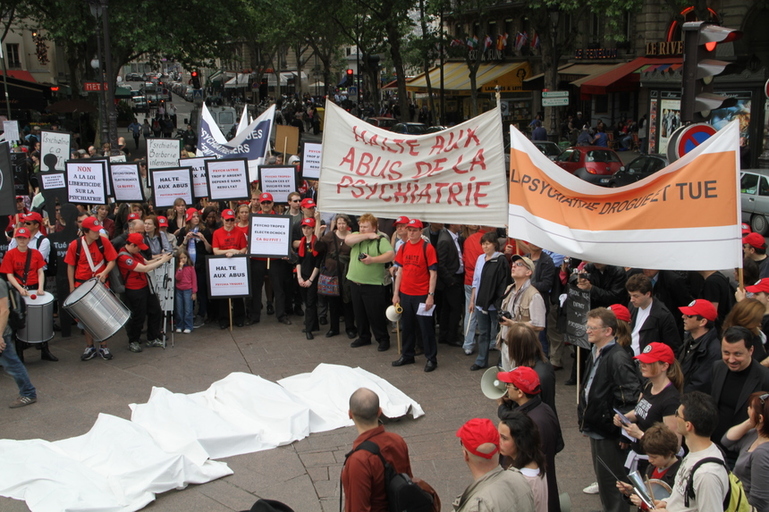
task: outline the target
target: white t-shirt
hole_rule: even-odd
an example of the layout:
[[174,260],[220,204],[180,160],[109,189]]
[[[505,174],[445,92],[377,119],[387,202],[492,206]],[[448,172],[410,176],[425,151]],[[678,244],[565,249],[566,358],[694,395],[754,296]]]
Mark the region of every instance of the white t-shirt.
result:
[[708,448],[695,452],[690,452],[682,461],[675,478],[675,483],[670,497],[666,500],[668,512],[723,512],[723,501],[726,496],[729,487],[728,474],[724,467],[715,463],[707,463],[700,466],[694,474],[693,486],[696,498],[689,500],[689,508],[685,504],[685,495],[691,469],[697,461],[711,457],[723,460],[723,456],[717,446],[712,442]]
[[631,337],[632,337],[631,346],[635,355],[640,354],[640,331],[643,325],[648,318],[651,312],[652,302],[650,302],[647,308],[637,308],[638,313],[636,318],[635,325],[633,329]]

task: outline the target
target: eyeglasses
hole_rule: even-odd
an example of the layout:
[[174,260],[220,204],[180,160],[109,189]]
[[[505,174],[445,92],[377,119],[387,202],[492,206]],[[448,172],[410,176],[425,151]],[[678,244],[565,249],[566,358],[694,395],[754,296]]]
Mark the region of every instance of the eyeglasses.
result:
[[30,221],[25,221],[24,224],[30,226],[36,223],[33,223],[35,222]]
[[527,265],[525,263],[521,262],[515,262],[511,265],[515,267],[527,267]]
[[272,201],[262,201],[261,204],[271,204],[274,202]]
[[301,202],[301,199],[294,199],[292,200],[290,201],[292,202]]
[[586,326],[585,330],[588,331],[592,332],[593,331],[598,331],[602,330],[606,328],[605,326],[595,327],[590,326]]
[[234,219],[223,219],[225,223],[226,222],[233,222],[236,220]]
[[[674,414],[675,417],[680,419],[683,421],[688,421],[682,416],[684,415],[679,414],[679,412],[677,408]],[[768,396],[769,398],[769,395],[765,395]]]

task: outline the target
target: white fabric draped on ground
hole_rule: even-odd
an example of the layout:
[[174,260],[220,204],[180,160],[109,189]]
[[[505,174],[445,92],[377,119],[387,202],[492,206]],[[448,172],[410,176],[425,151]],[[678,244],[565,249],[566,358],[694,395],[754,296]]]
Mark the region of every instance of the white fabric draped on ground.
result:
[[155,499],[156,494],[210,481],[233,473],[226,464],[210,460],[275,448],[303,438],[312,433],[331,430],[353,424],[347,416],[349,395],[360,386],[370,388],[378,394],[384,415],[393,419],[410,413],[416,418],[425,414],[419,404],[383,379],[362,369],[321,363],[312,373],[295,375],[274,383],[251,374],[234,373],[212,384],[206,391],[188,395],[173,393],[163,388],[154,388],[147,404],[131,404],[131,421],[101,413],[92,429],[85,435],[54,442],[39,440],[0,440],[0,495],[25,501],[32,512],[127,512],[139,510]]

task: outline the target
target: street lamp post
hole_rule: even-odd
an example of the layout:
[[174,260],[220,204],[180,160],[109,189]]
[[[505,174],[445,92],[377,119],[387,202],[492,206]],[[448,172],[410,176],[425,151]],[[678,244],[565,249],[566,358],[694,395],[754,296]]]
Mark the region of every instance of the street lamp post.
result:
[[[554,91],[558,89],[558,81],[557,83],[558,70],[557,47],[558,25],[560,16],[560,12],[557,7],[553,6],[549,12],[551,24],[551,55],[549,56],[552,60],[553,84]],[[551,127],[551,136],[556,143],[559,140],[557,126],[557,122],[556,115],[557,107],[551,105],[550,109]]]
[[95,68],[97,68],[101,86],[101,94],[100,99],[102,103],[100,110],[103,124],[102,129],[102,144],[109,141],[112,151],[117,151],[117,116],[115,108],[115,97],[112,62],[109,28],[108,0],[89,0],[90,9],[97,22],[101,17],[102,26],[101,35],[97,27],[97,48],[99,55]]

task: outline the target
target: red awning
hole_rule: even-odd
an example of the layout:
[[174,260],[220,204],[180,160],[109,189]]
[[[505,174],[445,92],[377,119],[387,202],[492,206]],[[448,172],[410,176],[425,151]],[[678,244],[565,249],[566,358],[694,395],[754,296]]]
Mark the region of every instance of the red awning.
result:
[[[16,79],[30,82],[37,83],[33,76],[32,76],[30,72],[23,70],[16,70],[10,69],[12,70],[8,70],[8,76]],[[3,73],[0,68],[0,77]]]
[[626,63],[613,68],[606,72],[588,77],[580,84],[580,91],[581,95],[585,95],[606,94],[612,92],[631,91],[637,89],[640,82],[640,73],[635,73],[641,68],[648,65],[681,65],[682,61],[682,57],[676,57],[664,59],[644,57],[640,57]]

